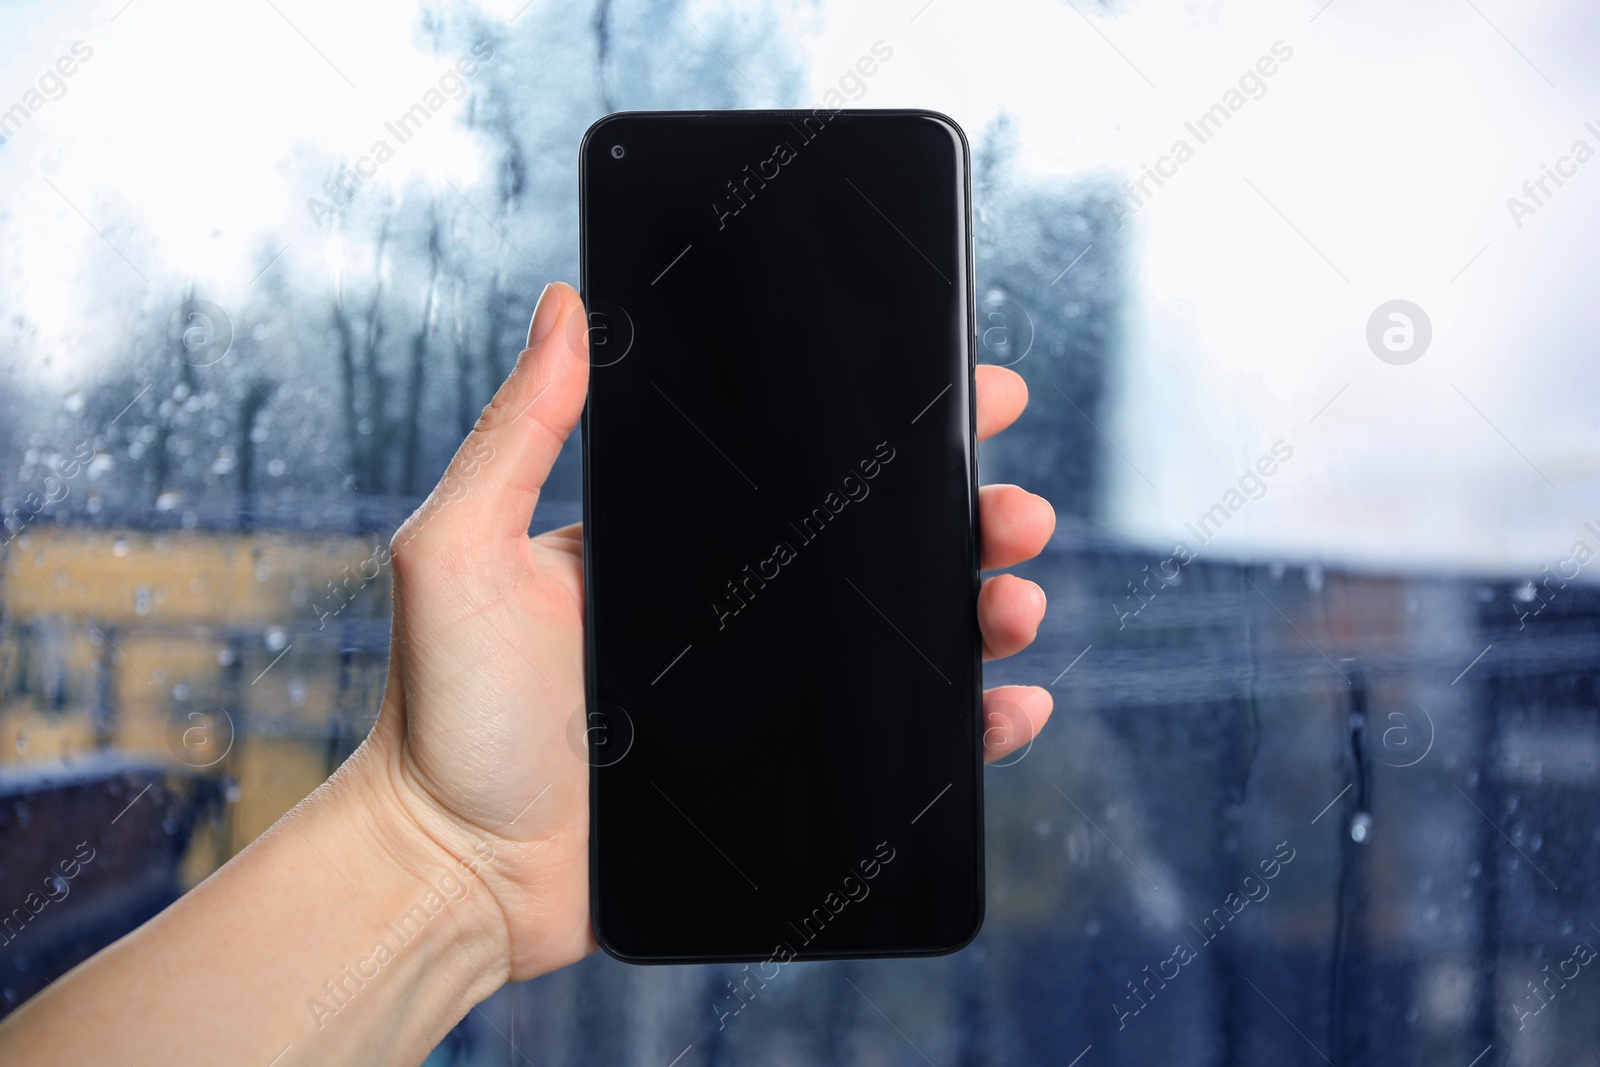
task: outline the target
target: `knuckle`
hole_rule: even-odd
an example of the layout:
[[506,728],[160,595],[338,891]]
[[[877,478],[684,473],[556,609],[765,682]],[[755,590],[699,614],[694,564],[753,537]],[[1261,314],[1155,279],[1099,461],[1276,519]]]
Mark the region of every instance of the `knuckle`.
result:
[[495,397],[483,409],[474,424],[472,433],[479,434],[491,432],[498,425],[504,414],[505,403],[497,393]]
[[441,504],[437,489],[402,524],[391,539],[389,549],[390,563],[397,582],[403,583],[417,574],[436,570],[441,560],[448,560],[449,554],[443,548],[436,520]]

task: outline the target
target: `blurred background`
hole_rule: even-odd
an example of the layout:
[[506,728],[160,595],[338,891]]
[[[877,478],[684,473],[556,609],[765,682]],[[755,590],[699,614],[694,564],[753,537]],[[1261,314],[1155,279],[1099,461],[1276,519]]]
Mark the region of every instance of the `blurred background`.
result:
[[[425,493],[513,360],[544,282],[577,276],[576,149],[586,125],[611,110],[810,106],[834,90],[852,107],[933,107],[960,121],[972,142],[982,360],[1015,367],[1031,385],[1029,413],[980,455],[984,480],[1018,481],[1050,497],[1061,519],[1053,544],[1022,572],[1043,584],[1052,609],[1036,644],[985,679],[1051,686],[1058,710],[1038,743],[987,772],[989,917],[976,943],[950,958],[797,965],[718,1028],[732,967],[629,968],[603,956],[499,993],[467,1016],[428,1063],[1109,1065],[1600,1064],[1600,888],[1600,565],[1600,469],[1593,250],[1600,214],[1600,12],[1576,5],[1500,0],[1127,0],[711,2],[707,0],[195,5],[113,0],[0,9],[0,732],[0,1013],[154,913],[247,844],[332,772],[372,725],[385,672],[389,576],[375,552]],[[579,518],[581,459],[574,440],[541,501],[536,530]],[[869,78],[854,69],[880,42],[892,53]]]

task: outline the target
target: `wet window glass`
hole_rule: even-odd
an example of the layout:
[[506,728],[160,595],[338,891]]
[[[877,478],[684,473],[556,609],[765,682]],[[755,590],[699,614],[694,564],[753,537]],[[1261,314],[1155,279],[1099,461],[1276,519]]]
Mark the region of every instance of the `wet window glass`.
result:
[[[956,118],[972,142],[980,361],[1015,368],[1032,395],[1021,422],[980,450],[981,477],[1043,492],[1060,517],[1054,541],[1019,572],[1044,586],[1051,610],[1032,648],[986,667],[986,683],[1049,686],[1056,712],[1039,739],[986,771],[987,922],[969,949],[938,959],[801,964],[752,989],[739,966],[632,968],[603,956],[499,992],[462,1021],[427,1062],[967,1064],[1580,1064],[1600,1062],[1596,793],[1600,785],[1600,441],[1594,417],[1592,238],[1600,218],[1595,12],[1545,3],[1379,9],[1346,1],[1040,2],[983,10],[949,0],[872,5],[598,2],[178,10],[115,0],[0,12],[0,187],[0,1013],[159,911],[254,839],[337,768],[374,723],[388,664],[390,535],[425,495],[515,357],[542,285],[576,277],[578,138],[593,119],[615,110],[756,107],[934,108]],[[581,458],[574,438],[540,500],[536,531],[581,519]]]

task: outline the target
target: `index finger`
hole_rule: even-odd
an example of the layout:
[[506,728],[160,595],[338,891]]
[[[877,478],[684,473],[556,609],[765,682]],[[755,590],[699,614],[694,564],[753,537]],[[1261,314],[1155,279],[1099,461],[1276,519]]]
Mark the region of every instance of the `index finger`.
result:
[[1010,369],[982,363],[975,368],[976,406],[976,422],[977,440],[983,441],[1006,429],[1020,416],[1028,401],[1028,389],[1023,377]]

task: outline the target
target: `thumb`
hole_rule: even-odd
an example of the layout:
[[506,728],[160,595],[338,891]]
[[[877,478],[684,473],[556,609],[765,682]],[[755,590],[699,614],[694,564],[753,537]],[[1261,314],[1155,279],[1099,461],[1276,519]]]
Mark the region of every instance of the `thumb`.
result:
[[588,379],[586,315],[577,292],[564,282],[546,285],[529,326],[528,344],[422,507],[402,527],[395,541],[434,543],[446,551],[503,539],[526,537],[541,489],[563,445],[580,418],[585,401]]

